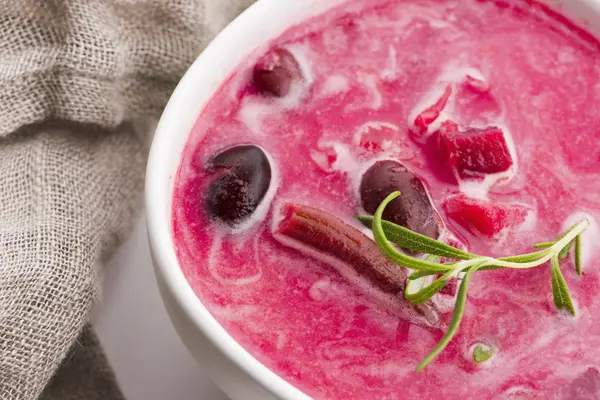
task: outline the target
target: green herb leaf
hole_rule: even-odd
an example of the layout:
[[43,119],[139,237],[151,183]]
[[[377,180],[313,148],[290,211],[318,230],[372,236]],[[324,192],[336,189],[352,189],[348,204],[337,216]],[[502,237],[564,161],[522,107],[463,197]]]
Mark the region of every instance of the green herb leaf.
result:
[[[416,271],[410,274],[407,280],[412,281],[416,280],[433,275],[437,275],[439,274],[435,272],[425,271]],[[436,255],[429,255],[425,258],[425,262],[426,261],[434,263],[439,263],[441,257]]]
[[519,255],[499,258],[498,260],[517,263],[527,263],[536,261],[545,256],[549,254],[552,250],[551,248],[547,248],[540,251]]
[[488,346],[480,344],[478,344],[474,349],[473,354],[473,358],[475,362],[480,363],[484,362],[490,359],[494,353],[494,352],[492,348]]
[[410,285],[408,283],[405,290],[405,298],[409,301],[414,304],[423,304],[425,303],[446,286],[450,279],[447,275],[448,273],[433,282],[420,290],[414,293],[409,293],[408,290]]
[[[475,272],[507,268],[519,270],[539,267],[551,260],[552,285],[555,304],[560,309],[566,309],[574,315],[575,311],[569,291],[559,266],[560,258],[566,256],[571,246],[575,243],[575,261],[577,272],[581,275],[581,249],[580,234],[589,227],[589,221],[585,219],[579,222],[553,242],[539,243],[533,246],[542,250],[530,253],[500,258],[487,257],[465,252],[443,243],[382,220],[382,216],[386,206],[401,193],[393,192],[381,203],[373,217],[358,217],[361,222],[372,229],[376,243],[383,254],[399,266],[412,269],[405,293],[407,299],[416,304],[425,303],[445,286],[450,279],[457,278],[458,273],[467,272],[461,282],[448,330],[431,352],[417,367],[417,371],[422,370],[442,352],[455,335],[458,330],[464,314],[469,281]],[[388,235],[397,246],[429,254],[424,260],[401,253],[388,239]],[[474,350],[474,359],[479,363],[491,358],[492,353],[484,348]],[[440,261],[441,256],[460,260],[455,262],[443,264]],[[427,276],[442,274],[442,277],[432,282]],[[418,286],[418,291],[408,290]],[[422,286],[431,281],[426,287]]]
[[563,260],[567,258],[569,254],[570,250],[571,246],[572,248],[573,241],[571,241],[567,246],[563,247],[563,249],[559,252],[558,256],[560,260]]
[[[568,257],[570,250],[572,246],[576,240],[576,236],[575,239],[570,241],[567,245],[562,248],[559,253],[559,259],[562,260],[566,259]],[[558,238],[557,242],[562,239],[576,229],[578,224],[574,224],[572,227]]]
[[440,273],[436,272],[426,271],[420,270],[422,271],[416,271],[410,274],[408,278],[410,280],[418,280],[418,279],[433,275],[437,275]]
[[552,289],[553,290],[554,302],[558,309],[565,309],[570,312],[574,316],[576,314],[569,291],[569,290],[561,270],[560,267],[558,257],[553,257],[551,261]]
[[400,192],[394,192],[385,199],[378,208],[372,222],[372,229],[375,240],[383,254],[392,261],[402,266],[413,269],[441,273],[448,272],[449,268],[442,264],[434,263],[414,258],[404,254],[395,249],[388,240],[382,226],[382,215],[387,205],[393,200],[400,195]]
[[580,277],[582,274],[581,253],[581,235],[577,235],[575,239],[575,264],[577,273]]
[[461,283],[458,293],[451,320],[448,329],[443,337],[425,359],[416,367],[416,371],[421,371],[442,352],[455,335],[458,330],[464,314],[469,282],[474,272],[479,268],[475,267],[468,270]]
[[537,248],[547,248],[552,246],[557,242],[542,242],[540,243],[535,244],[534,243],[533,248],[539,249]]
[[441,259],[442,258],[438,255],[431,254],[426,257],[425,256],[425,261],[436,263],[439,263]]
[[[382,228],[388,240],[392,242],[401,248],[427,254],[436,255],[452,259],[465,260],[476,258],[476,255],[463,251],[447,244],[410,230],[404,227],[388,221],[382,221]],[[372,227],[374,218],[369,216],[359,216],[358,219],[363,225],[372,230]]]

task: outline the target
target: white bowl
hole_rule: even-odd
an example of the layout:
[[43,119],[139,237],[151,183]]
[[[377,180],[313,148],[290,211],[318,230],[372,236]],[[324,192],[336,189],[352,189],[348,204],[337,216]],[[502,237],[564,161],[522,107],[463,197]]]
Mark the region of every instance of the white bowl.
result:
[[[234,400],[297,399],[309,399],[309,397],[272,372],[253,357],[225,331],[204,306],[187,283],[178,263],[171,234],[171,205],[174,180],[188,136],[202,109],[225,80],[251,51],[278,36],[291,26],[347,0],[259,0],[222,31],[192,65],[175,90],[159,122],[151,149],[146,180],[146,208],[150,246],[154,263],[156,276],[163,301],[174,325],[181,338],[193,355],[228,396]],[[589,22],[589,28],[597,34],[600,30],[600,0],[546,0],[552,3],[561,5],[565,13],[574,19]]]

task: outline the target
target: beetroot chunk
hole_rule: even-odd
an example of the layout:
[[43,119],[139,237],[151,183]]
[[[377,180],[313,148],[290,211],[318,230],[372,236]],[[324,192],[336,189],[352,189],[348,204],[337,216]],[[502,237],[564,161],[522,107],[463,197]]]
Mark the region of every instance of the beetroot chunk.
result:
[[429,127],[439,116],[445,107],[451,95],[452,91],[451,86],[447,86],[444,92],[440,98],[432,105],[427,108],[423,111],[415,118],[414,125],[417,133],[421,135],[427,132]]
[[420,178],[400,162],[389,160],[377,162],[366,171],[362,178],[359,190],[363,207],[369,214],[374,214],[382,201],[394,191],[400,191],[401,195],[390,203],[384,212],[383,219],[394,223],[435,239],[439,238],[440,219],[432,204],[425,187]]
[[527,216],[527,208],[516,205],[500,205],[467,197],[463,195],[456,195],[446,199],[443,204],[443,208],[449,218],[454,221],[473,234],[480,234],[488,237],[492,237],[504,229],[516,226],[524,222]]
[[253,84],[257,91],[265,96],[283,97],[288,94],[294,81],[302,80],[302,74],[298,62],[288,50],[279,47],[272,50],[260,59],[253,69]]
[[[406,269],[391,262],[380,251],[376,243],[365,235],[359,230],[347,224],[336,217],[322,210],[304,205],[286,204],[282,206],[283,218],[276,232],[276,236],[283,236],[301,244],[303,248],[307,248],[334,259],[351,268],[371,285],[385,293],[391,294],[403,299],[403,293],[408,275]],[[405,301],[406,306],[411,310],[416,311],[417,315],[424,317],[430,322],[437,322],[438,318],[436,309],[431,303],[415,306]]]
[[457,173],[459,178],[463,179],[476,178],[481,178],[488,174],[493,174],[507,171],[512,166],[513,162],[507,143],[502,130],[496,127],[490,127],[483,129],[469,128],[464,131],[460,131],[455,123],[446,120],[439,131],[440,150],[444,159]]

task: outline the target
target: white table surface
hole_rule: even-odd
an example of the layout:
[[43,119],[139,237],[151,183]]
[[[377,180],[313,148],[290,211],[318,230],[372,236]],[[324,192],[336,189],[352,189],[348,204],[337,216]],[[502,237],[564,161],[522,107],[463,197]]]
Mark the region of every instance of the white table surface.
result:
[[95,312],[94,322],[98,336],[114,369],[123,392],[127,400],[227,400],[226,396],[202,374],[197,364],[182,343],[171,325],[161,300],[153,273],[146,235],[144,218],[139,218],[128,241],[124,243],[106,267],[103,297],[102,303]]

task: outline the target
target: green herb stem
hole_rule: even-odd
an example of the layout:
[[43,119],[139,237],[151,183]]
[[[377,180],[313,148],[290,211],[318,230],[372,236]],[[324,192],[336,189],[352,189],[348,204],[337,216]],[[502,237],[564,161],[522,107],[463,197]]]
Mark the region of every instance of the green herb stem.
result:
[[477,266],[467,272],[460,285],[454,309],[452,315],[451,321],[445,334],[434,348],[416,368],[417,372],[422,370],[440,354],[446,347],[458,331],[465,309],[468,287],[470,280],[473,274],[477,269]]
[[[400,195],[400,192],[393,192],[381,203],[373,217],[359,216],[359,221],[372,230],[376,243],[383,254],[401,267],[412,269],[405,292],[406,299],[415,304],[423,304],[444,288],[451,279],[456,279],[460,273],[465,273],[459,288],[450,324],[444,336],[431,352],[417,367],[417,371],[422,370],[441,353],[458,331],[464,312],[469,282],[475,272],[507,268],[521,270],[535,268],[551,262],[552,285],[555,305],[560,309],[565,309],[575,316],[575,309],[565,280],[558,261],[568,256],[569,250],[574,242],[575,248],[575,264],[577,272],[581,276],[581,233],[589,227],[589,221],[585,219],[579,222],[553,242],[538,243],[532,247],[542,249],[528,254],[496,258],[477,255],[457,249],[447,244],[420,234],[382,219],[384,211],[388,204]],[[398,251],[393,244],[402,248],[420,252],[429,255],[424,259],[416,258]],[[426,277],[439,274],[443,275],[424,287]],[[441,257],[458,260],[454,262],[440,263]],[[411,291],[419,279],[422,280],[416,293]]]

